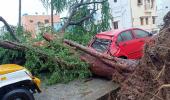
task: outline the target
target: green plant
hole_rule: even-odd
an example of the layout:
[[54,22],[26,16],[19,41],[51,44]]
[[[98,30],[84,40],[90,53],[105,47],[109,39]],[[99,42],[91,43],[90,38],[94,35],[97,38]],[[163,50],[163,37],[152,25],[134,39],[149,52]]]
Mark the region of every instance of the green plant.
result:
[[85,33],[80,33],[82,32],[78,33],[66,33],[64,37],[67,39],[75,41],[78,43],[85,45],[87,45],[94,35],[94,34],[89,32]]
[[[51,42],[46,42],[46,45],[45,45],[41,47],[33,47],[33,42],[28,41],[30,37],[24,34],[28,33],[23,31],[25,30],[19,29],[18,28],[16,36],[17,35],[20,35],[21,43],[28,48],[30,48],[27,50],[22,52],[18,51],[11,50],[0,48],[0,64],[15,63],[17,63],[29,69],[33,74],[42,78],[43,79],[45,79],[45,82],[49,85],[61,82],[63,83],[68,82],[75,79],[80,79],[89,77],[91,74],[89,69],[88,68],[88,64],[84,62],[82,62],[79,58],[79,56],[73,52],[72,52],[70,48],[64,45],[63,46],[62,40],[58,40]],[[4,34],[3,38],[1,38],[5,40],[9,40],[11,39],[8,34]],[[36,40],[34,41],[42,40],[41,35],[38,36],[40,37]],[[45,55],[42,55],[36,52],[40,52],[44,54]]]
[[[66,82],[79,78],[81,79],[90,76],[90,72],[88,68],[88,64],[87,64],[79,59],[79,57],[75,56],[75,54],[71,52],[69,48],[64,46],[63,44],[57,41],[57,42],[50,43],[49,45],[53,47],[47,48],[49,47],[43,48],[37,48],[39,49],[45,53],[47,56],[48,54],[48,58],[45,58],[37,54],[33,51],[32,50],[27,52],[26,53],[26,57],[25,57],[27,60],[25,64],[34,74],[39,75],[39,73],[51,73],[46,76],[46,79],[49,79],[45,82],[47,82],[47,84],[52,84],[60,82]],[[59,63],[52,58],[56,57],[61,60],[64,61],[64,64]]]

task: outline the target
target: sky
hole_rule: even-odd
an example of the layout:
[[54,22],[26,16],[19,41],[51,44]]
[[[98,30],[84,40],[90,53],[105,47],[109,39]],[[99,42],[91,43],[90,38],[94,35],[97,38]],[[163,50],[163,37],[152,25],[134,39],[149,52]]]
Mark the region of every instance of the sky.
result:
[[[13,25],[17,25],[18,21],[18,12],[19,6],[18,8],[19,2],[19,0],[0,0],[0,16],[2,16],[9,24]],[[46,10],[43,6],[40,0],[21,0],[22,2],[22,15],[27,13],[27,14],[31,15],[35,15],[36,11],[39,14],[43,14],[43,13],[47,14]],[[4,24],[0,23],[0,27],[1,26]]]
[[[17,25],[18,19],[18,11],[19,7],[18,9],[19,0],[0,0],[0,16],[2,16],[9,24],[13,25]],[[22,15],[27,13],[27,14],[31,15],[35,15],[36,12],[40,15],[44,13],[47,14],[46,10],[43,6],[43,5],[40,0],[21,0],[22,2]],[[161,4],[162,0],[157,0],[157,3]],[[4,25],[1,22],[0,21],[0,26]],[[62,15],[60,16],[64,16],[67,14],[62,14],[64,15],[60,14]]]

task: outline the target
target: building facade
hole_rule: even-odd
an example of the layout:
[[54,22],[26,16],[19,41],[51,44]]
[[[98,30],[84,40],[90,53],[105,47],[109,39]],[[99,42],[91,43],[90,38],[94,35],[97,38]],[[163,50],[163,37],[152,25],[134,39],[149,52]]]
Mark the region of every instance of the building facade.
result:
[[[34,34],[35,36],[37,32],[38,33],[41,27],[44,27],[52,25],[51,24],[51,16],[49,15],[26,15],[22,16],[22,25],[26,31],[31,32],[33,36],[31,37],[35,37]],[[56,15],[55,14],[53,20],[54,18],[54,28],[56,24],[57,26],[59,22],[60,24],[60,16]]]
[[128,28],[132,27],[132,23],[130,4],[129,0],[109,0],[111,10],[111,14],[113,18],[112,19],[113,29]]
[[117,29],[128,28],[132,27],[141,28],[149,31],[153,31],[157,29],[156,22],[156,0],[109,0],[110,5],[111,9],[111,13],[113,17],[112,21],[113,27],[113,29]]

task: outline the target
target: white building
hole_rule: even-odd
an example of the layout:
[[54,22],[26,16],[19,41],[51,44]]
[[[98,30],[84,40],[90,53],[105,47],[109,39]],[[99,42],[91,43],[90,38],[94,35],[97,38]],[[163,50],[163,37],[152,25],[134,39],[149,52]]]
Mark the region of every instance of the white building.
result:
[[170,12],[170,0],[157,0],[157,6],[158,4],[157,9],[157,13],[158,17],[157,18],[157,23],[158,27],[161,27],[163,24],[163,19],[165,15],[166,15],[169,10]]
[[116,29],[128,28],[132,27],[141,28],[150,31],[156,30],[157,29],[156,22],[156,1],[154,0],[109,0],[110,5],[111,9],[111,13],[113,17],[112,21],[113,25],[113,28]]

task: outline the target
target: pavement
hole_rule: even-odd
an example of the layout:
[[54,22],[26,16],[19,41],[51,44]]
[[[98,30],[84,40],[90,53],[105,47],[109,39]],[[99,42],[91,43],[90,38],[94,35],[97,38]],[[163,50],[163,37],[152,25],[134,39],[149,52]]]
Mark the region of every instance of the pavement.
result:
[[91,80],[76,80],[66,84],[59,84],[42,88],[42,93],[40,94],[35,94],[35,100],[96,100],[109,93],[117,89],[118,87],[118,85],[112,82],[107,80],[97,79],[93,79]]

